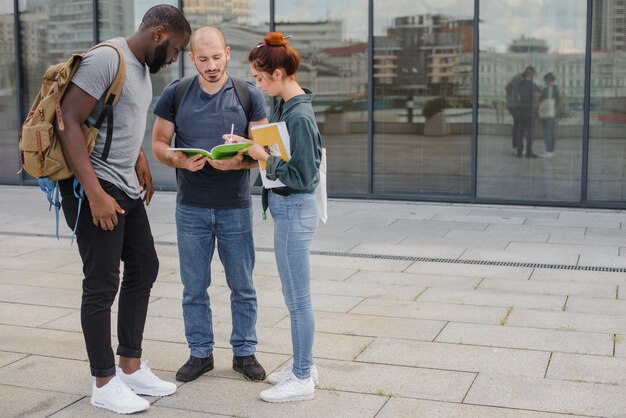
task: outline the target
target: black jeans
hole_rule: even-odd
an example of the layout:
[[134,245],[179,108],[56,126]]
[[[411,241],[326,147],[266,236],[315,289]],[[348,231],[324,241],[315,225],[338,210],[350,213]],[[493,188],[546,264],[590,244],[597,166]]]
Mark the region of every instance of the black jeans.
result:
[[[132,199],[111,183],[100,180],[103,189],[114,198],[124,210],[126,214],[118,214],[118,225],[111,231],[106,231],[93,224],[89,203],[86,196],[83,200],[76,236],[78,248],[83,264],[83,273],[81,313],[81,322],[92,374],[96,377],[107,377],[115,374],[115,360],[111,343],[111,308],[118,291],[120,279],[120,261],[124,262],[123,275],[119,298],[117,355],[134,358],[141,358],[143,334],[151,288],[157,276],[159,264],[145,208],[142,199]],[[73,178],[59,182],[62,199],[63,212],[68,226],[73,230],[77,214],[78,201],[74,196],[72,189]]]
[[514,148],[516,148],[518,157],[522,155],[524,136],[526,136],[526,156],[532,156],[532,148],[534,136],[534,125],[535,121],[532,109],[529,105],[529,107],[521,107],[513,108],[513,117],[514,121],[513,132],[513,140]]

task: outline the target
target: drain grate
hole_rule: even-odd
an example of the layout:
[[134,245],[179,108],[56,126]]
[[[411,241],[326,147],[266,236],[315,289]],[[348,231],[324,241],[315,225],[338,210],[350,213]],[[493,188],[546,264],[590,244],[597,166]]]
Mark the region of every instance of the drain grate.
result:
[[[392,260],[418,262],[425,262],[455,264],[470,265],[481,265],[511,267],[538,268],[545,269],[571,270],[604,272],[619,273],[626,273],[626,267],[587,266],[559,264],[517,262],[478,260],[472,260],[430,257],[404,256],[400,255],[388,255],[342,252],[318,251],[311,251],[312,256],[313,255],[341,257],[371,259],[386,260]],[[273,252],[273,248],[255,248],[259,252]]]
[[[392,260],[416,262],[424,262],[450,264],[498,266],[507,267],[536,268],[545,269],[564,270],[587,271],[617,273],[626,273],[626,267],[591,266],[541,263],[515,262],[480,260],[473,260],[414,256],[392,255],[344,252],[322,251],[317,251],[313,250],[310,254],[314,255],[334,257],[355,258],[379,260]],[[1,235],[24,236],[54,238],[55,236],[51,234],[44,234],[13,232],[0,232]],[[175,246],[176,242],[155,241],[155,245],[168,246]],[[262,247],[258,247],[254,250],[258,252],[274,252],[274,248]],[[69,237],[60,237],[64,239],[69,239]]]

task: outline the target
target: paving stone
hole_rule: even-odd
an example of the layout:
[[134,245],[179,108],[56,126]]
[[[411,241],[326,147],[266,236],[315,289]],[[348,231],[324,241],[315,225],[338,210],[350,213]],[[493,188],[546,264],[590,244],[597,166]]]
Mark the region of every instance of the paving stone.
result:
[[39,305],[43,306],[54,307],[75,308],[80,305],[80,298],[82,291],[79,289],[56,289],[28,286],[18,286],[14,285],[0,284],[0,301],[13,303]]
[[596,284],[570,283],[565,287],[562,282],[555,282],[531,280],[524,281],[514,280],[506,280],[491,278],[487,278],[480,282],[479,290],[489,289],[493,290],[504,291],[511,293],[547,295],[557,295],[568,296],[573,295],[589,297],[606,298],[610,299],[615,298],[616,292],[616,286],[609,284]]
[[517,379],[512,379],[499,376],[479,375],[464,401],[466,403],[541,411],[594,416],[613,417],[623,417],[626,410],[626,388],[622,386],[577,382],[538,378],[521,377]]
[[375,271],[394,271],[399,272],[404,271],[413,263],[410,261],[368,258],[345,256],[347,257],[331,256],[323,256],[311,255],[311,265],[330,267],[334,267],[346,269],[355,269]]
[[540,232],[535,230],[522,229],[518,228],[509,228],[496,230],[492,229],[493,225],[491,225],[484,231],[467,231],[459,230],[451,231],[445,235],[445,239],[452,240],[466,240],[473,239],[479,241],[512,242],[510,241],[523,242],[547,242],[551,234],[545,231]]
[[464,418],[470,417],[491,418],[572,418],[580,416],[546,413],[516,409],[510,409],[494,407],[487,407],[454,403],[429,401],[394,397],[387,402],[379,414],[376,415],[377,418],[413,418],[417,417]]
[[534,256],[549,256],[558,257],[565,255],[573,254],[600,255],[600,254],[618,256],[618,246],[604,245],[593,244],[585,245],[579,241],[578,245],[557,243],[550,242],[544,243],[513,242],[507,247],[507,251]]
[[594,254],[593,255],[587,254],[581,254],[578,261],[577,265],[582,266],[587,266],[605,268],[607,267],[622,268],[626,267],[626,257],[616,255]]
[[364,271],[359,271],[347,279],[346,282],[350,283],[354,286],[359,286],[364,283],[382,284],[386,286],[393,285],[409,285],[423,287],[456,288],[467,289],[473,289],[481,282],[482,278],[476,277],[428,274],[414,274],[399,272],[388,273],[382,274],[378,272]]
[[566,311],[573,312],[580,312],[620,315],[626,315],[626,300],[607,299],[595,298],[590,298],[578,296],[573,296],[567,299]]
[[509,292],[504,292],[488,290],[483,290],[479,287],[475,290],[451,289],[430,288],[421,295],[418,300],[426,302],[432,302],[455,303],[467,305],[488,306],[513,307],[517,307],[550,310],[561,310],[564,305],[566,300],[564,296],[540,295],[532,295]]
[[58,308],[14,303],[8,303],[0,302],[0,323],[7,325],[18,325],[30,327],[37,327],[56,319],[61,318],[76,311],[75,309]]
[[80,274],[69,274],[58,271],[51,272],[31,271],[19,269],[12,269],[0,271],[0,283],[25,286],[34,286],[63,289],[73,289],[71,290],[81,289],[83,276]]
[[507,250],[501,251],[492,250],[468,249],[460,258],[464,260],[476,260],[489,261],[510,262],[527,263],[554,264],[577,265],[580,257],[578,253],[564,252],[557,253],[555,252],[547,254],[538,250],[532,253],[527,253],[512,251],[507,246]]
[[[504,250],[512,238],[504,239],[482,239],[483,231],[473,231],[470,233],[467,231],[452,231],[441,238],[417,236],[411,236],[401,241],[397,246],[410,248],[419,247],[434,247],[438,248],[443,246],[448,247],[452,247],[464,249],[469,248],[476,248],[487,249]],[[419,251],[420,256],[426,256]]]
[[320,360],[316,362],[320,376],[320,387],[334,390],[358,392],[384,396],[403,397],[461,402],[475,378],[476,373],[437,370],[422,368],[382,365],[354,362]]
[[[363,350],[371,344],[374,338],[368,337],[327,333],[316,331],[314,338],[313,353],[313,357],[340,360],[352,360],[358,356]],[[292,355],[291,335],[289,329],[259,327],[257,331],[259,343],[256,350],[272,353]]]
[[[315,311],[342,312],[347,312],[359,304],[364,299],[360,297],[324,294],[312,293],[312,304]],[[261,289],[257,289],[257,298],[259,306],[267,306],[277,308],[285,308],[284,298],[280,290],[266,291]],[[228,303],[230,298],[229,294],[224,293],[217,296],[216,300],[222,303]]]
[[606,334],[542,329],[478,324],[449,323],[437,337],[435,341],[468,345],[475,345],[524,349],[605,355],[613,355],[613,343],[610,335]]
[[31,355],[0,369],[0,384],[71,394],[82,396],[90,396],[93,379],[90,374],[89,363],[85,361]]
[[605,383],[603,384],[626,386],[626,359],[607,356],[602,356],[584,355],[564,353],[554,353],[551,359],[546,376],[548,378],[567,380],[578,382]]
[[0,367],[4,367],[5,366],[21,359],[27,356],[28,355],[1,351],[0,352]]
[[0,325],[0,350],[26,354],[34,354],[80,360],[86,359],[84,344],[82,333],[40,329],[15,326]]
[[[50,416],[56,418],[96,417],[114,417],[119,415],[102,409],[91,406],[89,402],[89,398],[85,398],[69,406]],[[151,418],[170,418],[174,417],[179,418],[223,418],[223,414],[213,414],[163,407],[158,405],[158,401],[153,401],[153,403],[147,411],[141,412],[141,416],[148,416]]]
[[606,334],[626,334],[626,316],[622,316],[607,314],[602,314],[584,313],[564,311],[545,311],[514,308],[507,318],[506,326],[513,326],[554,329],[568,331],[579,331],[596,332]]
[[311,292],[318,295],[353,296],[351,297],[366,298],[370,297],[372,298],[402,300],[412,300],[426,289],[421,286],[386,284],[387,285],[372,283],[360,283],[356,286],[354,282],[320,281],[311,281]]
[[357,246],[350,251],[354,253],[373,254],[396,256],[415,257],[417,254],[420,257],[428,257],[451,258],[455,259],[461,256],[466,249],[463,247],[442,244],[438,245],[382,245],[378,243],[364,243]]
[[537,268],[532,272],[531,281],[543,281],[567,283],[599,284],[606,285],[626,285],[626,275],[619,273],[600,271],[570,270],[547,269]]
[[467,345],[403,340],[384,338],[376,338],[356,359],[357,361],[413,367],[422,367],[447,370],[487,373],[495,373],[510,376],[515,376],[519,375],[537,377],[543,377],[548,364],[550,353],[548,352]]
[[6,385],[0,385],[0,405],[2,405],[2,415],[6,417],[27,417],[32,418],[47,417],[54,413],[79,400],[81,396],[63,393],[44,391],[28,388],[24,388]]
[[241,380],[218,378],[211,378],[203,376],[190,384],[181,385],[175,396],[164,397],[155,404],[159,406],[230,416],[247,416],[251,414],[256,417],[310,417],[314,416],[325,417],[354,417],[375,416],[388,398],[384,396],[365,394],[335,390],[316,389],[315,399],[304,403],[298,402],[279,404],[266,403],[259,399],[260,391],[270,388],[270,385],[263,383],[254,383]]
[[534,270],[529,267],[514,267],[491,265],[454,264],[435,262],[416,262],[402,272],[409,273],[436,274],[445,275],[451,275],[471,277],[505,277],[511,279],[528,279]]
[[503,307],[479,306],[474,306],[446,303],[438,303],[418,301],[397,301],[368,298],[349,312],[355,314],[367,314],[383,316],[435,320],[454,321],[476,323],[498,324],[507,313],[507,309]]
[[[320,332],[375,337],[386,337],[432,341],[442,329],[446,323],[445,321],[424,320],[404,318],[392,318],[380,316],[353,314],[343,314],[323,312],[315,312],[315,325],[316,331]],[[278,327],[285,328],[290,328],[290,321],[288,316],[275,325]]]

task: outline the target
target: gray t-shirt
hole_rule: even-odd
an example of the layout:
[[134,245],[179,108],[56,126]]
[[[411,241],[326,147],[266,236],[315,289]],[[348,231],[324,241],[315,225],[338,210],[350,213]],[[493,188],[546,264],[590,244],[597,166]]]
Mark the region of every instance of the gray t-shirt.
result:
[[[148,109],[152,100],[152,84],[147,66],[140,63],[130,49],[124,38],[116,38],[109,41],[118,45],[124,54],[126,66],[126,76],[121,95],[113,110],[113,137],[107,161],[102,161],[101,157],[106,138],[107,120],[103,123],[96,139],[95,147],[90,157],[97,177],[110,182],[125,192],[129,197],[136,199],[140,197],[140,187],[135,170],[135,166],[144,137]],[[100,47],[88,53],[82,61],[71,82],[99,101],[86,122],[92,127],[101,113],[104,100],[103,96],[115,77],[119,61],[116,51],[108,47]]]

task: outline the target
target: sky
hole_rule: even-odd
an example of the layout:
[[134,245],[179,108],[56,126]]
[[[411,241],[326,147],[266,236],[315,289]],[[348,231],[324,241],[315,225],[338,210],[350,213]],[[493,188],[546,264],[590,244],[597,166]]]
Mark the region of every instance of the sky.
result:
[[[577,50],[585,50],[586,1],[580,0],[481,0],[479,13],[481,49],[492,49],[499,52],[504,52],[512,40],[522,36],[546,39],[552,51],[566,44]],[[277,19],[294,21],[313,20],[322,20],[330,17],[345,20],[344,39],[365,40],[367,35],[367,0],[322,1],[318,0],[276,0]],[[383,35],[385,29],[391,25],[395,17],[431,13],[438,13],[457,18],[472,18],[474,14],[474,0],[374,0],[374,27],[375,35]],[[259,7],[267,6],[266,0],[257,0]]]
[[[516,39],[522,36],[546,39],[552,52],[565,46],[573,51],[583,51],[585,45],[586,1],[580,0],[480,0],[480,49],[505,52],[512,39]],[[367,22],[368,0],[276,0],[277,21],[315,21],[329,19],[339,19],[344,21],[343,41],[365,41],[367,36]],[[431,13],[439,13],[458,18],[471,18],[474,13],[474,0],[374,0],[374,25],[375,35],[383,35],[385,29],[391,25],[395,17]],[[268,0],[251,0],[254,13],[253,19],[255,24],[267,23],[269,7]],[[137,24],[147,9],[156,3],[152,0],[134,0],[135,8],[135,19]],[[0,13],[11,13],[13,0],[0,0]],[[165,3],[176,4],[177,0],[161,0]],[[22,5],[26,0],[19,0]]]

